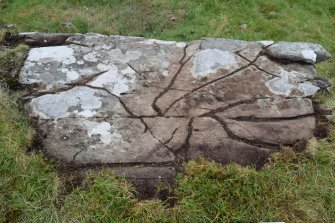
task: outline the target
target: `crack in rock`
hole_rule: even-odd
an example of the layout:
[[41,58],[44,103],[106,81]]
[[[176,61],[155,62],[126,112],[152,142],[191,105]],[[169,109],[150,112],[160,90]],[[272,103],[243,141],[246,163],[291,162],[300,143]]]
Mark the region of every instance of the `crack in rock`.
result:
[[70,34],[56,36],[33,34],[21,34],[22,38],[32,38],[32,44],[37,44],[42,37],[48,38],[51,45],[31,49],[19,76],[19,81],[29,92],[21,98],[26,111],[30,117],[37,119],[37,128],[43,137],[42,144],[47,153],[73,166],[73,168],[107,166],[124,169],[131,176],[132,171],[137,173],[136,178],[145,179],[135,166],[143,165],[143,171],[152,168],[163,179],[171,178],[171,172],[181,171],[185,162],[202,157],[212,159],[223,164],[234,162],[243,165],[261,165],[272,152],[279,151],[282,146],[290,145],[311,138],[316,128],[315,120],[318,116],[314,110],[311,98],[318,90],[327,88],[327,81],[318,78],[313,64],[329,58],[330,54],[317,44],[262,41],[253,42],[223,39],[206,39],[189,42],[161,41],[139,37],[109,36],[91,33],[82,35]]
[[186,45],[183,50],[183,55],[179,62],[179,68],[171,80],[169,84],[154,100],[152,104],[152,106],[156,112],[160,115],[163,115],[163,113],[161,109],[157,104],[157,101],[165,94],[171,89],[178,75],[181,71],[186,63],[190,60],[192,56],[190,56],[185,62],[184,60],[187,55],[186,52],[188,45]]

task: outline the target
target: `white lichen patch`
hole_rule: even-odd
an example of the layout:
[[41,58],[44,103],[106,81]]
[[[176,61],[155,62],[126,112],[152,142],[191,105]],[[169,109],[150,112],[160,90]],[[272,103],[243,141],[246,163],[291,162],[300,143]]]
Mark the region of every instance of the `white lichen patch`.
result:
[[199,52],[195,55],[194,62],[192,70],[192,76],[198,78],[200,78],[208,75],[209,74],[213,73],[219,69],[231,69],[238,68],[239,66],[237,56],[233,53],[229,51],[224,51],[216,49],[206,49]]
[[[19,75],[19,82],[23,84],[33,84],[37,83],[39,86],[39,90],[44,91],[54,90],[61,87],[65,87],[68,84],[81,78],[96,74],[100,71],[105,71],[109,69],[109,67],[102,67],[102,63],[100,64],[91,62],[99,58],[93,53],[89,57],[88,55],[91,50],[91,48],[73,45],[69,46],[45,47],[32,49]],[[92,61],[87,62],[83,57]]]
[[96,96],[96,90],[85,87],[76,87],[68,91],[61,92],[57,94],[49,94],[38,97],[33,99],[28,105],[32,111],[33,116],[38,116],[43,119],[56,119],[65,118],[73,115],[87,118],[92,117],[96,114],[98,109],[102,107],[102,102],[100,97]]
[[186,47],[187,44],[184,42],[177,42],[176,45],[177,47],[182,48]]
[[307,81],[306,82],[298,84],[298,89],[303,92],[304,92],[306,96],[311,96],[315,94],[320,88]]
[[120,143],[123,141],[122,136],[121,134],[117,132],[117,128],[116,130],[113,125],[112,125],[108,122],[98,122],[86,120],[84,120],[83,123],[86,127],[88,136],[91,137],[97,135],[102,143],[107,145],[111,143],[111,142],[116,143]]
[[112,49],[114,50],[107,51],[109,59],[114,62],[121,63],[127,63],[133,60],[135,60],[141,57],[142,53],[142,52],[135,50],[127,50],[124,54],[121,50],[121,49],[116,48],[118,49]]
[[74,70],[70,70],[66,68],[62,68],[61,71],[65,73],[66,73],[67,79],[72,80],[70,81],[75,80],[79,79],[80,76],[78,72]]
[[106,64],[100,63],[97,65],[97,69],[100,71],[106,71],[111,69],[115,69],[115,65],[111,64]]
[[113,47],[109,45],[105,45],[105,44],[101,46],[101,49],[107,50],[111,50],[112,48]]
[[167,41],[152,39],[147,39],[149,40],[145,40],[144,43],[147,44],[152,45],[152,44],[167,45],[172,45],[176,44],[176,41]]
[[113,66],[110,70],[104,73],[99,76],[94,80],[88,83],[88,85],[95,87],[102,87],[106,89],[110,92],[118,96],[122,93],[127,92],[133,88],[136,78],[135,71],[130,68],[129,66],[125,69],[120,71],[116,66]]
[[135,72],[136,73],[131,67],[127,66],[127,68],[123,70],[121,70],[121,72],[123,75],[127,75],[134,76]]
[[52,47],[47,47],[35,48],[31,49],[28,56],[27,61],[31,61],[40,62],[44,60],[51,61],[55,61],[64,62],[68,64],[70,63],[74,63],[75,59],[73,55],[74,51],[71,47],[65,46],[56,46]]
[[317,56],[315,52],[314,51],[314,50],[309,49],[307,50],[302,50],[301,53],[304,59],[311,61],[313,63],[315,63],[317,58]]
[[256,41],[258,42],[262,44],[262,45],[266,47],[273,44],[275,42],[271,40],[263,40],[261,41]]
[[288,86],[287,80],[280,78],[275,77],[277,78],[272,79],[266,83],[266,85],[271,92],[275,94],[287,96],[289,96],[292,88],[292,86]]
[[279,72],[280,77],[277,77],[270,80],[266,83],[266,85],[271,92],[275,94],[286,96],[295,96],[291,94],[297,94],[295,93],[300,92],[300,96],[310,96],[315,94],[319,89],[319,87],[315,86],[311,83],[307,81],[307,78],[305,74],[299,72],[293,71],[289,72],[282,68],[280,68],[280,74]]
[[90,62],[98,62],[98,58],[96,53],[95,52],[91,52],[83,56],[83,59]]

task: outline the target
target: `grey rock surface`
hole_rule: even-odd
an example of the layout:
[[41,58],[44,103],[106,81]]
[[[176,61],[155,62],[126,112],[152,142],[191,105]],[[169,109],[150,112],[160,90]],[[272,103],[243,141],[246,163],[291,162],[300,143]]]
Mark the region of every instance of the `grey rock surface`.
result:
[[270,46],[267,50],[267,54],[277,59],[281,59],[290,61],[294,61],[307,63],[312,64],[320,62],[327,60],[331,58],[331,56],[321,45],[317,44],[301,42],[279,42]]
[[[162,41],[138,37],[108,36],[90,33],[83,35],[70,35],[61,45],[32,48],[20,73],[20,83],[28,87],[29,93],[23,97],[24,107],[28,114],[36,120],[38,130],[43,137],[42,143],[46,152],[56,158],[73,165],[95,165],[104,164],[113,165],[117,170],[127,174],[132,178],[157,178],[167,179],[173,177],[176,169],[180,169],[185,162],[203,156],[225,164],[232,162],[246,165],[263,163],[270,154],[280,150],[282,146],[290,146],[312,137],[316,129],[314,108],[310,97],[321,89],[312,83],[317,76],[313,64],[331,57],[320,45],[306,43],[274,43],[270,41],[257,41],[253,42],[223,39],[207,39],[189,42]],[[150,170],[158,171],[155,176],[151,176]],[[280,63],[283,58],[287,63]]]

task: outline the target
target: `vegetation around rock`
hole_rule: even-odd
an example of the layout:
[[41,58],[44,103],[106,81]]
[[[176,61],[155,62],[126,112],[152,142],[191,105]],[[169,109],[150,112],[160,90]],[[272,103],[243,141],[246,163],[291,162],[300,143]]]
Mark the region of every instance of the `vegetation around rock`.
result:
[[[88,173],[82,182],[78,184],[65,179],[57,170],[58,164],[37,150],[33,142],[36,134],[28,120],[19,108],[20,104],[17,100],[19,92],[15,93],[2,85],[0,92],[0,222],[248,222],[271,221],[300,222],[335,222],[335,138],[334,125],[326,124],[329,130],[329,136],[325,139],[311,139],[305,152],[297,153],[288,148],[279,154],[275,154],[266,166],[258,171],[251,167],[241,167],[233,164],[225,166],[207,160],[191,161],[186,167],[186,174],[178,174],[175,194],[168,201],[152,200],[137,200],[135,190],[124,178],[116,176],[108,168],[98,174]],[[91,31],[112,34],[134,35],[164,39],[183,40],[199,39],[205,36],[252,40],[267,39],[291,41],[307,41],[319,43],[335,55],[335,2],[325,0],[279,1],[166,1],[162,0],[148,1],[136,1],[102,0],[98,2],[90,0],[60,0],[50,6],[50,1],[46,0],[18,1],[0,0],[0,23],[14,23],[20,31],[85,32]],[[15,48],[0,47],[0,76],[14,77],[22,62],[28,47],[20,45]],[[334,84],[335,76],[335,60],[332,59],[318,66],[318,72]],[[334,89],[330,88],[330,93],[321,93],[313,99],[335,109]],[[61,25],[65,22],[71,22],[75,26],[69,28]],[[240,24],[247,24],[247,28],[241,31]]]

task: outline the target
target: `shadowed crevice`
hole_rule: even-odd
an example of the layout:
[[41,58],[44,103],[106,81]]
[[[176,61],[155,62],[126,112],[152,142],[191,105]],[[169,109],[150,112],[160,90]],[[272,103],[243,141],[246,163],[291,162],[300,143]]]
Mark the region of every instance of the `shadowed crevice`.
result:
[[174,84],[176,79],[178,76],[178,75],[182,70],[185,64],[191,59],[193,55],[190,56],[187,60],[183,62],[183,61],[187,55],[186,51],[188,47],[188,45],[186,45],[183,50],[183,55],[181,59],[179,61],[179,68],[171,80],[168,86],[156,97],[155,98],[152,104],[153,109],[157,112],[157,114],[162,116],[163,114],[163,112],[157,104],[157,102],[159,99],[160,98],[169,91]]

